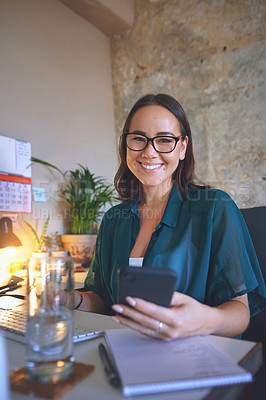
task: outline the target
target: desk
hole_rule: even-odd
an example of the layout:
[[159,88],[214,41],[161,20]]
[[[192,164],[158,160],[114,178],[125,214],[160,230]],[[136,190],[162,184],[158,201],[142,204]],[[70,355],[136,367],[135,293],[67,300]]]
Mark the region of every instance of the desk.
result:
[[[74,355],[76,361],[95,365],[95,371],[62,396],[59,400],[120,400],[125,399],[120,389],[116,389],[109,385],[103,369],[98,353],[98,345],[100,342],[104,343],[104,339],[100,338],[89,341],[74,344]],[[262,364],[262,350],[260,345],[253,342],[248,342],[235,339],[231,339],[214,336],[207,336],[207,339],[215,346],[230,356],[254,374],[255,374]],[[206,389],[169,393],[161,395],[156,395],[139,396],[134,399],[139,400],[203,400],[230,399],[235,400],[239,392],[243,389],[242,384],[230,387],[210,390]],[[112,329],[122,328],[107,316],[79,311],[75,311],[75,325],[86,324],[95,330]],[[25,365],[24,345],[8,339],[7,343],[9,370],[11,371]],[[11,400],[28,400],[29,397],[12,391]]]

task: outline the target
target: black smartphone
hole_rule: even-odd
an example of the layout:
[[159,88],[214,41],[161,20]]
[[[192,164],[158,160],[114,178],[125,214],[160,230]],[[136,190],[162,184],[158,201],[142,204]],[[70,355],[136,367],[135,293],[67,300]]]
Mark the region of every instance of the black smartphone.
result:
[[137,267],[123,266],[118,272],[118,297],[117,302],[121,304],[128,304],[125,300],[126,296],[137,297],[169,308],[173,293],[175,291],[177,279],[177,275],[175,271],[167,268]]

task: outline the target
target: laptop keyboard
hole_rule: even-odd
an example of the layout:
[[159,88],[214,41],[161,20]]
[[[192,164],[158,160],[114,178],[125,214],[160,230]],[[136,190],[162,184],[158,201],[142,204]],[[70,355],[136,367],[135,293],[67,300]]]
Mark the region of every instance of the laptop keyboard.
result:
[[[1,328],[5,331],[5,335],[6,337],[20,342],[25,343],[26,322],[27,318],[27,314],[24,312],[20,312],[12,310],[8,310],[0,308],[0,324]],[[74,327],[73,342],[75,343],[84,341],[92,339],[99,337],[104,336],[104,331],[88,331],[82,328]]]

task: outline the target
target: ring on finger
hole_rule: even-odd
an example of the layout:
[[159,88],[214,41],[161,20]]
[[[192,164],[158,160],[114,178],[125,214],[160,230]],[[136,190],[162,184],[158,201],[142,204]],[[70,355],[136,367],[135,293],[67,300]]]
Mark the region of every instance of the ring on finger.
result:
[[155,331],[154,330],[150,330],[150,335],[152,338],[155,334]]
[[158,327],[155,332],[160,333],[164,325],[164,323],[160,321],[158,321]]

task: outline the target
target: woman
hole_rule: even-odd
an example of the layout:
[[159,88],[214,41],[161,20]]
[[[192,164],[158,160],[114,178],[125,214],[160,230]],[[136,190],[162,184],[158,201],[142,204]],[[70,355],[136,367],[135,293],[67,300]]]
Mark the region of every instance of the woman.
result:
[[[179,103],[169,95],[162,94],[154,95],[143,96],[132,108],[125,123],[120,143],[120,166],[115,178],[115,186],[122,202],[109,210],[104,216],[98,236],[92,265],[84,286],[89,292],[75,293],[75,304],[77,309],[105,313],[115,312],[114,320],[145,335],[161,339],[170,339],[198,334],[213,334],[232,337],[240,334],[247,328],[250,316],[262,310],[266,303],[266,289],[252,244],[244,221],[238,208],[227,193],[197,183],[194,172],[194,162],[191,130],[184,111]],[[144,265],[156,268],[171,268],[177,271],[178,279],[176,290],[173,296],[170,309],[136,298],[127,297],[128,306],[116,304],[117,288],[117,270],[128,263],[132,265]],[[93,279],[92,268],[96,272]]]

